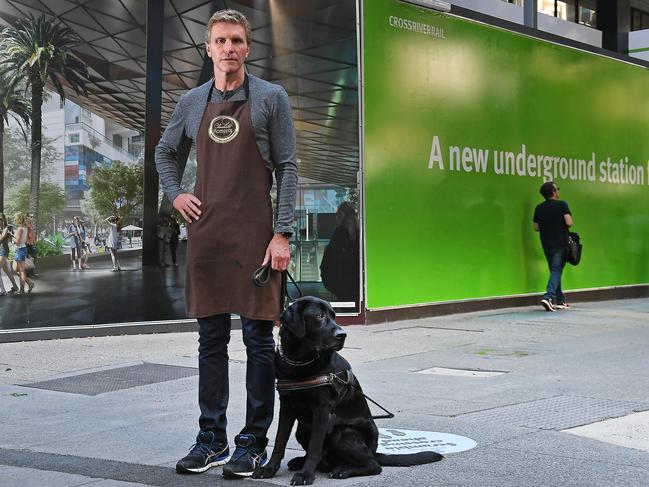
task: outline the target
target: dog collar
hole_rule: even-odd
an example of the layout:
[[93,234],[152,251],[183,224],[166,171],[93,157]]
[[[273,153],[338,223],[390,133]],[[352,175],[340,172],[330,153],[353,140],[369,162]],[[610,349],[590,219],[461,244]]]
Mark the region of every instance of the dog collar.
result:
[[305,366],[310,364],[316,361],[320,356],[317,352],[315,357],[308,361],[304,362],[300,361],[296,361],[289,358],[284,354],[281,343],[281,339],[282,338],[278,337],[277,352],[280,357],[282,361],[289,365],[294,366]]

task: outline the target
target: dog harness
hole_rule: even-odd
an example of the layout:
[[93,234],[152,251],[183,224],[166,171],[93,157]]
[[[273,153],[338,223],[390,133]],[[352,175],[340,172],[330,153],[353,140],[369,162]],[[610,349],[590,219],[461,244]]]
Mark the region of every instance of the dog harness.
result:
[[338,372],[311,377],[300,381],[287,380],[277,379],[276,388],[278,392],[296,391],[328,386],[332,387],[337,396],[341,396],[345,394],[354,376],[350,369],[346,369]]

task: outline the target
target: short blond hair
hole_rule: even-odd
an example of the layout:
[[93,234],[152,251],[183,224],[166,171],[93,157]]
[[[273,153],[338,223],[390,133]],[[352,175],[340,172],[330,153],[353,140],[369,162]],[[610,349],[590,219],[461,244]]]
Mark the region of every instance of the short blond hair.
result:
[[17,212],[14,216],[14,221],[16,225],[23,226],[25,225],[26,219],[25,214],[21,212]]
[[231,9],[226,10],[221,10],[214,13],[208,21],[205,34],[205,42],[209,44],[210,40],[212,26],[216,23],[222,22],[223,23],[227,23],[239,25],[243,27],[246,33],[246,40],[249,45],[251,41],[251,27],[249,22],[245,16],[239,11]]

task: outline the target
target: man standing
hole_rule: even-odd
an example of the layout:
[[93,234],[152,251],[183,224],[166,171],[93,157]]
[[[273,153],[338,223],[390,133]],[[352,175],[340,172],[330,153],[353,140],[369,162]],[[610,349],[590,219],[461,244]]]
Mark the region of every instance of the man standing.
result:
[[[199,319],[199,434],[188,455],[178,462],[176,470],[181,473],[199,473],[222,463],[224,476],[250,476],[257,466],[266,461],[267,432],[272,420],[274,401],[274,357],[273,322],[279,315],[280,273],[274,272],[269,283],[262,288],[254,286],[251,277],[254,270],[269,261],[276,272],[285,270],[290,260],[289,239],[292,229],[297,183],[294,130],[289,99],[283,88],[247,74],[243,66],[250,49],[250,26],[246,17],[233,9],[215,12],[206,26],[205,48],[214,65],[214,79],[186,93],[180,99],[156,150],[156,165],[167,196],[188,224],[186,300],[188,314]],[[226,412],[228,401],[228,362],[227,345],[230,339],[230,313],[240,314],[247,353],[246,387],[247,401],[245,426],[234,440],[236,448],[230,459],[226,429]],[[197,177],[193,194],[181,190],[176,151],[183,133],[195,141],[197,156]],[[274,228],[270,193],[273,171],[277,182],[277,212]]]
[[568,245],[568,228],[573,225],[572,215],[567,203],[559,199],[559,189],[555,183],[551,181],[543,184],[539,190],[545,201],[536,206],[533,219],[535,231],[539,231],[542,245],[550,271],[550,277],[547,284],[546,292],[541,302],[542,306],[548,311],[552,312],[558,309],[565,309],[569,308],[562,290],[561,283],[562,272],[566,262]]

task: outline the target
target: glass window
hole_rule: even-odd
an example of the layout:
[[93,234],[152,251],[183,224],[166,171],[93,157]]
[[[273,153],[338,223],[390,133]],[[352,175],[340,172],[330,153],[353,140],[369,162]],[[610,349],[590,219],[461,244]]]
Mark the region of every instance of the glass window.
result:
[[68,159],[74,159],[72,158],[78,159],[78,158],[80,154],[79,150],[79,146],[66,146],[65,149],[65,158]]
[[571,0],[567,1],[556,1],[556,17],[564,20],[573,22],[576,20],[575,11],[575,0]]
[[555,0],[539,0],[537,6],[538,12],[551,16],[555,16],[556,11],[555,10]]
[[649,29],[649,13],[638,9],[632,8],[631,13],[632,11],[631,20],[631,30],[633,31],[640,30]]
[[563,1],[559,0],[539,0],[537,6],[538,12],[564,20],[573,22],[576,21],[576,0],[567,0]]
[[72,144],[79,143],[80,141],[80,136],[78,133],[74,133],[69,135],[69,142]]
[[294,227],[295,232],[291,240],[291,253],[293,257],[289,267],[290,272],[299,284],[305,294],[318,296],[332,302],[338,312],[351,312],[358,310],[360,293],[360,234],[358,218],[358,191],[356,187],[337,186],[331,183],[310,181],[300,182]]
[[114,134],[113,137],[113,145],[119,148],[122,148],[123,143],[123,139],[122,136],[118,134]]
[[578,8],[578,23],[589,26],[589,27],[596,28],[596,18],[597,0],[580,0]]

